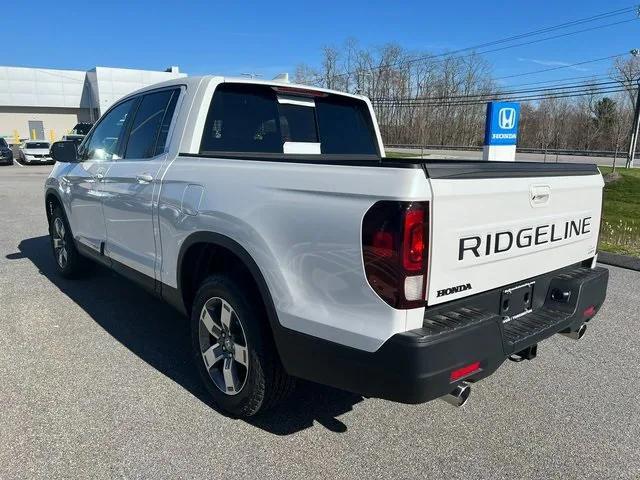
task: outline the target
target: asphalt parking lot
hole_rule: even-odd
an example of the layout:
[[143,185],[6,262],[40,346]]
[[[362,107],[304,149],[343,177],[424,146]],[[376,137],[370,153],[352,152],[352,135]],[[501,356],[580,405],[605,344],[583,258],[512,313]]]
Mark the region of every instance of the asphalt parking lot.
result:
[[640,404],[638,397],[640,374],[638,331],[640,304],[640,272],[612,267],[608,300],[580,343],[558,336],[541,343],[537,360],[516,364],[508,362],[493,376],[474,386],[469,404],[459,410],[439,401],[413,406],[370,399],[312,384],[301,384],[293,397],[277,410],[249,422],[224,416],[211,407],[190,360],[187,322],[165,305],[114,274],[99,268],[84,280],[69,281],[56,277],[48,241],[42,194],[43,181],[51,166],[20,167],[0,167],[0,478],[267,478],[598,478],[640,478]]

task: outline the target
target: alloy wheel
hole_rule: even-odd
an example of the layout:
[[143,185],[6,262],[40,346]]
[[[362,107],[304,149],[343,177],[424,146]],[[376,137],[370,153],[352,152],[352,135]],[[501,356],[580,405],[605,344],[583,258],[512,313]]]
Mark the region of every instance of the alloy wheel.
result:
[[209,376],[218,389],[228,395],[237,395],[245,385],[248,375],[249,359],[247,339],[242,325],[236,313],[229,303],[220,297],[214,297],[205,302],[200,315],[199,332],[200,347],[203,361]]
[[65,234],[66,233],[64,223],[60,217],[56,217],[54,221],[52,234],[54,254],[58,264],[63,270],[66,266],[68,261],[68,252],[66,247]]

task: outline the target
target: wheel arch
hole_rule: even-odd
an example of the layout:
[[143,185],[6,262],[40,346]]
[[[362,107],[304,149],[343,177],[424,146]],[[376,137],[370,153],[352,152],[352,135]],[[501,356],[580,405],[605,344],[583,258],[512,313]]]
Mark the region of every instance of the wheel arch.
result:
[[[188,276],[190,272],[196,280],[203,274],[210,273],[210,268],[215,257],[223,268],[234,262],[233,266],[240,266],[249,277],[262,301],[274,338],[279,325],[278,317],[272,296],[262,271],[248,251],[236,241],[224,235],[212,232],[203,231],[191,233],[184,241],[180,249],[177,262],[177,292],[172,296],[177,296],[172,303],[179,303],[180,310],[189,315],[192,301],[198,286],[189,283]],[[203,271],[188,272],[185,270],[194,265]],[[232,258],[220,261],[222,257],[231,254]]]
[[47,218],[47,223],[50,223],[51,217],[55,206],[59,206],[62,210],[66,217],[66,212],[64,208],[64,205],[59,193],[53,188],[48,188],[45,193],[45,210]]

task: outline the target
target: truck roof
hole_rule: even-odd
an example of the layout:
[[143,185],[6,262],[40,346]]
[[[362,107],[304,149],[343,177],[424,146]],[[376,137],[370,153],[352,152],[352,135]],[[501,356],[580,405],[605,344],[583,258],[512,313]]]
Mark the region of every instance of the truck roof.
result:
[[209,75],[205,76],[201,76],[183,77],[169,80],[147,86],[133,92],[126,97],[163,87],[175,85],[186,85],[189,87],[195,87],[204,81],[205,82],[215,81],[221,83],[226,82],[250,84],[273,86],[288,88],[305,90],[345,96],[360,99],[365,99],[366,97],[362,95],[352,94],[345,92],[301,84],[282,82],[274,80],[266,80],[244,77],[224,76]]

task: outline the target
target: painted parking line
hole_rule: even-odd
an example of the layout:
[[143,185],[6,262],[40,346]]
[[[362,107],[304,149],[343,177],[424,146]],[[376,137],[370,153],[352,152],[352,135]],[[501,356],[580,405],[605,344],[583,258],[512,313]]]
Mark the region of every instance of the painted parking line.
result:
[[21,166],[19,167],[24,167],[24,165],[23,165],[19,162],[15,160],[14,160],[13,164],[16,165]]

